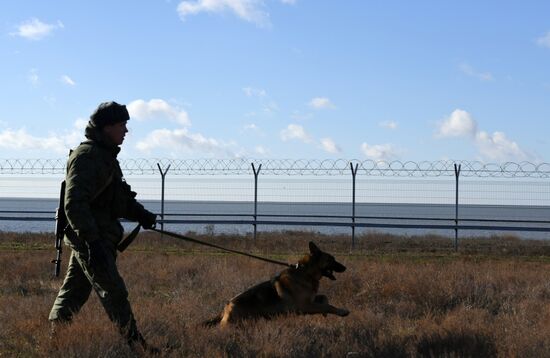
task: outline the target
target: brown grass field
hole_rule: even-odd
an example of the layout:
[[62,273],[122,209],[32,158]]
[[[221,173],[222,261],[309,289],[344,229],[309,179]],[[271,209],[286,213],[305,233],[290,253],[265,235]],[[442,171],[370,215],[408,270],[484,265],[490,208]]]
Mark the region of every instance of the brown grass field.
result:
[[[119,256],[119,268],[126,281],[138,325],[149,342],[164,349],[162,356],[169,357],[450,357],[550,357],[550,242],[519,239],[515,237],[474,238],[461,240],[459,251],[454,253],[453,240],[434,236],[402,237],[372,233],[358,237],[355,250],[350,254],[348,237],[325,236],[312,233],[261,233],[257,239],[217,235],[197,237],[214,243],[292,263],[307,252],[307,241],[312,240],[347,266],[347,271],[337,275],[337,281],[322,279],[320,290],[335,305],[349,309],[351,314],[344,318],[333,316],[287,316],[268,321],[261,319],[243,327],[224,330],[202,327],[201,322],[217,314],[227,300],[248,287],[275,275],[283,267],[147,233],[142,234],[128,250]],[[0,357],[128,357],[132,354],[104,313],[97,298],[93,296],[58,340],[50,341],[47,317],[62,279],[52,279],[53,235],[0,233]],[[62,274],[66,268],[69,251],[65,248]]]

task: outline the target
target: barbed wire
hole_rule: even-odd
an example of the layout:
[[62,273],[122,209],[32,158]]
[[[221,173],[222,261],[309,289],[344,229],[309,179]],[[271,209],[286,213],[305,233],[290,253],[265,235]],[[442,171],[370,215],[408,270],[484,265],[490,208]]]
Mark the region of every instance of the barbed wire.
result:
[[[452,160],[432,161],[390,161],[331,159],[320,160],[314,159],[249,159],[245,158],[229,159],[147,159],[140,158],[136,159],[121,159],[120,164],[125,175],[159,175],[159,167],[164,170],[170,166],[168,174],[193,176],[200,175],[251,175],[253,163],[257,171],[261,164],[260,174],[268,175],[301,176],[305,175],[320,176],[327,176],[350,175],[352,167],[357,169],[357,175],[393,177],[443,177],[455,175],[455,165],[460,167],[460,176],[471,177],[514,178],[550,178],[550,163],[513,162],[497,163],[487,163],[479,161]],[[0,175],[65,174],[66,159],[0,159]]]

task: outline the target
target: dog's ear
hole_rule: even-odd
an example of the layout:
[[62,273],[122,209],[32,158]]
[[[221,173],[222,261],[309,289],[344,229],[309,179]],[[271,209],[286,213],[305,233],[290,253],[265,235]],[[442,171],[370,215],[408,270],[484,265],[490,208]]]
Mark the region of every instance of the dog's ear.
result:
[[314,243],[315,242],[310,241],[309,244],[309,249],[311,254],[315,254],[321,251],[320,250]]

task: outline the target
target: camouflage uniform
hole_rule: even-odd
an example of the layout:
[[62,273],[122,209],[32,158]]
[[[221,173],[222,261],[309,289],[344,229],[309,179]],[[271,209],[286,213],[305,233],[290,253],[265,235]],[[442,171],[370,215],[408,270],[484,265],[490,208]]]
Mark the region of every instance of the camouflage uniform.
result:
[[[142,339],[136,327],[136,323],[128,299],[128,291],[116,267],[117,246],[123,236],[123,228],[117,218],[125,218],[134,221],[141,221],[154,215],[135,200],[136,194],[124,180],[117,158],[120,148],[116,145],[112,145],[101,130],[91,124],[85,129],[88,140],[80,144],[70,155],[67,163],[65,201],[64,207],[70,228],[66,229],[64,241],[72,250],[67,273],[48,318],[53,322],[69,322],[74,314],[78,312],[87,300],[93,287],[111,321],[117,324],[124,336],[131,342]],[[103,254],[101,265],[90,263],[90,243],[100,240]]]

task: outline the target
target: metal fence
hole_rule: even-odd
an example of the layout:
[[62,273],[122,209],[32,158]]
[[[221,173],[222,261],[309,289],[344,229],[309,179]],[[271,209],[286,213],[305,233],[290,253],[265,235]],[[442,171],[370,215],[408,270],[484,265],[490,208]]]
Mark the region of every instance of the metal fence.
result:
[[[459,232],[464,230],[471,233],[508,232],[531,233],[545,238],[550,229],[550,163],[486,163],[471,161],[395,162],[347,160],[315,160],[229,159],[225,160],[121,159],[121,166],[128,181],[150,209],[161,215],[160,225],[207,225],[212,231],[212,225],[250,227],[255,238],[259,229],[298,227],[349,230],[353,249],[357,231],[373,230],[407,233],[413,231],[451,233],[458,248]],[[53,220],[53,208],[41,210],[32,207],[33,200],[27,201],[31,207],[20,207],[21,197],[50,199],[50,205],[55,205],[55,198],[65,170],[65,159],[9,160],[0,160],[0,205],[0,222],[23,221],[32,222]]]

